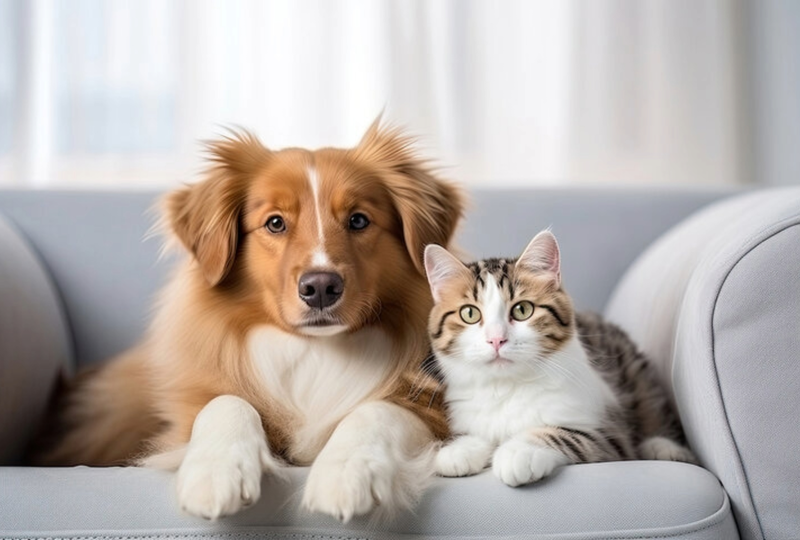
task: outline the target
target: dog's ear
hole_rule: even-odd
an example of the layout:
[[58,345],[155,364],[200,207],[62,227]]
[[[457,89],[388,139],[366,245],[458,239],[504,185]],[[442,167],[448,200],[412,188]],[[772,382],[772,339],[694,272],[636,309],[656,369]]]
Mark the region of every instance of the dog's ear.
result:
[[221,282],[229,272],[235,259],[239,233],[239,219],[244,204],[246,187],[250,177],[265,165],[271,154],[253,135],[246,132],[237,132],[218,140],[207,143],[210,166],[203,181],[172,192],[165,197],[163,209],[166,223],[183,245],[196,259],[207,281],[213,286]]
[[411,258],[418,271],[424,275],[424,248],[429,244],[448,245],[463,212],[464,198],[460,189],[435,175],[427,162],[414,151],[412,139],[397,128],[381,126],[380,116],[372,124],[355,150],[356,158],[379,169],[401,220],[404,240]]

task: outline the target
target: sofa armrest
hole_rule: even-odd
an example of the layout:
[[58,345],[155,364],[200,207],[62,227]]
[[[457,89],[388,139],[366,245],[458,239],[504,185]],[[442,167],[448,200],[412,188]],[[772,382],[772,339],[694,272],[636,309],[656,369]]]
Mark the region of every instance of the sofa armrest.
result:
[[661,238],[637,260],[619,283],[605,314],[626,329],[656,364],[677,405],[689,442],[704,465],[717,475],[730,495],[742,538],[790,538],[800,530],[800,514],[796,510],[800,501],[800,426],[796,420],[800,415],[800,188],[758,191],[717,203],[692,216]]
[[18,464],[22,459],[24,451],[40,422],[58,374],[72,362],[70,336],[59,297],[46,271],[31,248],[11,223],[0,216],[0,442],[0,465]]

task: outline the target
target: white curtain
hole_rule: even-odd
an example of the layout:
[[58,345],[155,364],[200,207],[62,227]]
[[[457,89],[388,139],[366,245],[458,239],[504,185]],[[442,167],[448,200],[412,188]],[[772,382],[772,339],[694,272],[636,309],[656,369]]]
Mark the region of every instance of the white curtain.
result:
[[751,123],[738,2],[722,0],[402,0],[0,0],[0,185],[47,187],[99,186],[108,188],[165,186],[189,180],[201,164],[199,140],[212,138],[230,124],[252,129],[268,146],[348,146],[354,144],[373,118],[385,108],[387,118],[421,136],[422,145],[444,168],[446,174],[465,183],[503,185],[613,183],[646,184],[687,183],[705,185],[752,181]]

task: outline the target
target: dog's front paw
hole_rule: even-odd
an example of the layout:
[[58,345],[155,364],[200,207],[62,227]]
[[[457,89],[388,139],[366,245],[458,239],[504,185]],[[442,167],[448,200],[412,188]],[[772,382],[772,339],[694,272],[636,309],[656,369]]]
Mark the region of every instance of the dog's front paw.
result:
[[417,502],[433,473],[431,434],[423,422],[412,413],[394,404],[378,401],[362,404],[342,420],[316,459],[309,472],[303,499],[304,508],[311,511],[325,513],[347,523],[353,516],[363,515],[380,505],[377,519],[389,518],[399,511],[410,508]]
[[264,471],[277,471],[279,464],[270,454],[259,414],[245,401],[235,396],[223,395],[211,400],[196,417],[190,442],[177,473],[177,490],[179,505],[188,513],[213,520],[223,516],[230,515],[256,502],[260,496],[262,475]]
[[235,513],[257,501],[260,496],[262,475],[268,452],[265,441],[260,444],[256,441],[242,442],[233,445],[205,446],[190,447],[177,473],[177,490],[179,504],[183,510],[191,514],[212,520]]
[[355,516],[366,514],[377,505],[391,497],[392,475],[391,467],[380,459],[369,459],[365,456],[354,456],[340,461],[317,460],[310,470],[303,499],[303,505],[306,509],[330,515],[345,523]]
[[439,449],[435,459],[436,473],[442,476],[451,477],[458,477],[476,474],[483,470],[488,463],[491,455],[491,446],[487,441],[471,436],[461,436]]
[[494,453],[492,466],[495,476],[508,485],[514,487],[535,482],[549,475],[558,467],[567,464],[569,460],[564,454],[550,448],[535,445],[522,440],[512,439],[502,444]]

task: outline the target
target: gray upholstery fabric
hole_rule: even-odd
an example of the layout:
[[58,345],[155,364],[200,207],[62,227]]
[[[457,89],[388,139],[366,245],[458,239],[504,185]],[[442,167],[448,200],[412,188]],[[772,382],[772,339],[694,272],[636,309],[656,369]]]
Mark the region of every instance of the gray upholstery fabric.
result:
[[[135,343],[144,332],[154,295],[164,281],[173,261],[159,258],[161,238],[145,238],[156,217],[151,211],[159,193],[141,193],[0,191],[0,212],[5,212],[38,250],[62,295],[74,337],[76,358],[79,366],[101,362]],[[622,272],[652,240],[695,210],[732,192],[728,191],[530,189],[526,190],[479,190],[471,193],[471,207],[457,243],[475,257],[519,254],[536,232],[551,225],[561,244],[565,284],[580,308],[600,310]]]
[[625,274],[612,294],[606,309],[606,316],[623,326],[630,335],[650,357],[654,359],[662,377],[662,381],[668,388],[672,388],[672,358],[675,332],[686,286],[710,242],[726,227],[735,228],[740,217],[750,209],[756,199],[765,200],[770,197],[767,192],[757,192],[743,196],[729,198],[691,216],[658,239],[639,257]]
[[[287,485],[265,480],[263,501],[238,516],[212,524],[180,514],[175,504],[171,475],[136,469],[48,469],[0,468],[0,537],[136,538],[269,536],[278,538],[425,537],[472,538],[656,538],[737,539],[727,497],[714,476],[700,468],[684,464],[627,462],[569,467],[539,485],[518,489],[507,488],[486,473],[474,478],[436,481],[418,510],[378,530],[365,519],[343,526],[322,516],[308,516],[297,511],[305,470],[293,470]],[[17,192],[0,192],[0,206],[35,249],[65,304],[65,318],[74,340],[77,365],[100,362],[136,342],[144,330],[153,298],[174,261],[158,258],[160,240],[142,241],[154,219],[146,213],[156,193]],[[595,190],[546,190],[474,192],[472,208],[460,237],[460,245],[477,256],[517,254],[537,231],[550,225],[561,241],[566,285],[580,307],[600,309],[623,269],[657,236],[705,203],[727,196],[727,192]]]
[[[176,504],[171,474],[139,469],[0,469],[0,486],[14,485],[14,490],[0,489],[0,537],[123,537],[226,537],[253,536],[277,538],[386,538],[395,537],[434,538],[638,538],[737,539],[727,497],[714,476],[693,465],[662,462],[629,462],[570,466],[540,484],[516,489],[503,485],[489,473],[462,479],[438,479],[414,513],[402,514],[390,523],[376,524],[360,517],[345,525],[325,516],[305,514],[298,506],[307,469],[293,469],[286,484],[265,477],[261,502],[233,517],[213,523],[181,514]],[[30,504],[37,504],[42,511],[31,511]]]
[[800,413],[800,270],[800,188],[758,192],[712,206],[680,226],[648,250],[625,277],[609,306],[608,315],[630,329],[660,363],[663,373],[671,374],[674,393],[688,436],[702,463],[719,477],[730,496],[742,539],[795,538],[800,530],[800,467],[798,417]]
[[[798,419],[800,415],[800,257],[800,195],[795,200],[794,223],[784,223],[780,230],[766,232],[733,267],[720,288],[713,315],[713,335],[714,356],[721,394],[732,436],[741,461],[756,515],[765,538],[785,538],[800,533],[800,468]],[[679,345],[687,346],[693,339],[682,330]],[[682,378],[691,377],[686,365],[682,367]]]
[[46,272],[29,246],[0,214],[0,465],[18,463],[29,440],[45,408],[57,376],[62,368],[68,368],[72,360],[70,338],[58,296]]
[[169,261],[159,258],[161,243],[160,238],[148,238],[148,232],[156,220],[150,210],[156,201],[156,193],[139,193],[0,191],[0,208],[30,241],[40,255],[61,294],[74,339],[75,356],[79,366],[101,362],[134,344],[141,336],[146,328],[155,293],[163,282],[170,266]]

